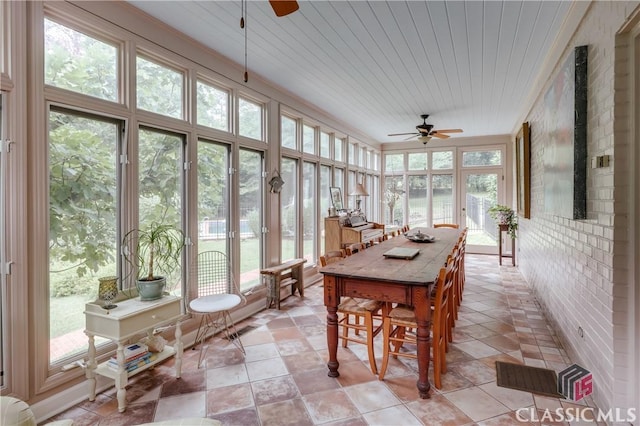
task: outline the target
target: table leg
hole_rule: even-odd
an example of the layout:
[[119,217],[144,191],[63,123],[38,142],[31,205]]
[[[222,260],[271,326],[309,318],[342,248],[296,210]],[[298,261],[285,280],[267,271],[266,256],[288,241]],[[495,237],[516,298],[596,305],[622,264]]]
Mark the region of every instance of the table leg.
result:
[[329,370],[328,377],[339,377],[338,367],[339,369],[339,363],[337,359],[338,337],[338,322],[337,309],[338,303],[337,288],[334,277],[326,276],[324,278],[324,284],[325,304],[327,308],[327,340],[329,355],[329,360],[327,364]]
[[175,343],[174,347],[175,351],[175,370],[176,378],[180,378],[181,376],[182,359],[183,349],[183,344],[181,340],[182,333],[180,320],[176,322],[175,339]]
[[126,386],[128,382],[128,377],[124,365],[125,358],[124,357],[124,348],[123,341],[119,341],[118,344],[116,354],[117,354],[118,372],[115,378],[115,385],[117,390],[118,410],[120,412],[124,412],[126,409]]
[[95,356],[96,356],[95,340],[94,335],[84,331],[88,338],[88,357],[85,374],[87,379],[89,396],[89,401],[94,401],[96,396],[96,382],[95,371],[97,367]]
[[431,317],[430,298],[431,286],[426,287],[417,287],[413,289],[413,304],[416,317],[417,327],[417,355],[419,376],[417,386],[421,399],[429,398],[430,384],[428,380],[428,374],[430,359],[430,331]]

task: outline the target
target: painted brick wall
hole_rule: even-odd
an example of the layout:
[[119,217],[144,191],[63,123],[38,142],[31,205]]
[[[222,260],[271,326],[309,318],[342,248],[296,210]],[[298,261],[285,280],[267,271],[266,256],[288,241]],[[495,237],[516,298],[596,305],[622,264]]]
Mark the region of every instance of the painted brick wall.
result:
[[[626,384],[629,371],[629,363],[626,356],[629,339],[626,325],[629,309],[626,299],[629,261],[625,253],[628,246],[628,197],[623,196],[630,182],[627,137],[621,133],[614,134],[614,84],[623,91],[627,83],[615,78],[614,68],[623,70],[624,60],[615,65],[616,33],[639,3],[635,2],[601,2],[593,3],[565,51],[561,64],[574,46],[588,45],[588,156],[608,154],[613,160],[608,168],[587,169],[587,220],[575,221],[545,213],[543,201],[543,163],[545,134],[552,130],[543,128],[544,92],[540,94],[528,118],[532,129],[531,150],[531,220],[519,220],[519,266],[524,276],[534,289],[548,316],[562,335],[563,344],[574,360],[592,372],[594,379],[594,402],[603,409],[630,406]],[[549,81],[555,77],[556,68]]]

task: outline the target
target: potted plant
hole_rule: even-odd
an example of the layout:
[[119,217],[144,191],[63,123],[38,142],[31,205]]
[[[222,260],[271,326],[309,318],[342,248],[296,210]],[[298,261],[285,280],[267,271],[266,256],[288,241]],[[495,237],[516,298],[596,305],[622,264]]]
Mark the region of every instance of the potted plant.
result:
[[496,204],[488,209],[488,213],[491,218],[495,220],[498,225],[508,225],[508,234],[512,239],[516,239],[517,221],[517,216],[514,210],[507,206],[503,205]]
[[153,223],[148,228],[141,230],[135,229],[128,232],[122,240],[125,247],[125,258],[137,273],[137,287],[140,300],[154,300],[160,298],[166,285],[166,277],[181,265],[181,255],[184,244],[184,233],[179,229],[172,225]]

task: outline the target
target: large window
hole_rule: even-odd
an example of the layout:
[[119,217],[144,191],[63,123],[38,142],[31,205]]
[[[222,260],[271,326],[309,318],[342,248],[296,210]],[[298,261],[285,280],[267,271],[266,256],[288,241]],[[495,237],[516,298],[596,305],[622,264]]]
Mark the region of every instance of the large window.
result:
[[454,215],[453,204],[454,206],[453,191],[453,174],[434,174],[431,179],[432,209],[432,224],[443,223],[457,223],[457,219]]
[[[0,265],[7,265],[6,252],[7,249],[5,232],[6,228],[5,217],[5,212],[6,204],[5,200],[7,172],[7,149],[5,133],[5,114],[6,108],[4,104],[5,96],[3,92],[0,92]],[[5,385],[5,374],[9,372],[5,365],[3,353],[7,337],[4,332],[5,328],[7,311],[5,304],[6,296],[7,277],[4,271],[0,271],[0,370],[3,374],[0,374],[0,389],[4,389]],[[0,22],[2,22],[1,15],[0,16]]]
[[137,103],[137,107],[145,110],[175,118],[183,118],[183,107],[184,77],[182,73],[144,57],[138,56],[136,62],[136,75],[137,81],[136,85]]
[[229,256],[228,244],[229,218],[229,181],[228,177],[229,163],[229,150],[228,146],[213,143],[206,141],[199,141],[198,145],[197,166],[198,204],[198,252],[213,250],[222,252]]
[[[139,187],[139,226],[142,231],[155,223],[171,225],[182,230],[183,195],[184,148],[185,141],[183,136],[149,129],[140,129],[139,134],[139,171],[138,175]],[[180,269],[176,269],[167,279],[167,290],[177,295],[181,295],[183,291],[183,282]]]
[[338,162],[343,162],[344,140],[340,138],[335,138],[334,145],[334,160]]
[[428,176],[424,175],[419,176],[408,176],[407,180],[408,184],[408,202],[409,224],[413,227],[428,225],[428,204],[429,200],[428,195]]
[[315,263],[316,255],[316,244],[315,244],[317,232],[317,219],[316,174],[316,164],[309,162],[304,162],[303,167],[303,183],[302,187],[303,191],[303,226],[304,230],[303,237],[304,256],[310,264]]
[[197,83],[197,124],[225,131],[229,131],[229,123],[230,119],[229,112],[229,103],[230,95],[229,91],[217,88],[212,85],[199,81]]
[[95,97],[112,101],[118,101],[118,50],[115,46],[96,39],[45,18],[44,22],[45,32],[45,47],[44,51],[45,69],[45,83],[57,87]]
[[330,156],[330,136],[329,134],[325,132],[321,132],[320,135],[320,156],[324,158],[329,158]]
[[87,344],[84,334],[84,304],[97,298],[98,277],[118,275],[118,196],[119,192],[117,159],[120,151],[121,123],[96,116],[83,115],[65,110],[50,110],[49,118],[49,313],[50,359],[52,363],[86,350]]
[[281,119],[281,146],[286,148],[295,149],[296,147],[296,121],[288,117],[282,116]]
[[402,226],[404,214],[404,201],[405,197],[404,180],[404,176],[386,176],[385,179],[384,204],[385,212],[384,216],[386,224],[393,225]]
[[[329,208],[332,204],[330,198],[331,176],[331,167],[327,165],[321,165],[320,170],[319,193],[318,197],[320,205],[321,218],[327,217]],[[324,220],[319,220],[320,232],[321,239],[320,244],[320,252],[325,254],[324,242],[325,238],[324,231]]]
[[281,206],[281,257],[283,261],[290,260],[297,257],[297,247],[296,243],[299,229],[298,222],[297,199],[298,177],[297,160],[289,158],[282,158],[281,163],[281,175],[286,184],[284,185],[280,194]]
[[303,152],[312,154],[315,153],[315,129],[308,125],[303,125]]
[[238,120],[239,134],[242,136],[258,140],[264,140],[263,135],[263,110],[262,105],[244,98],[239,98],[238,103]]
[[262,173],[264,169],[263,164],[263,153],[246,149],[239,149],[239,171],[238,175],[239,187],[239,197],[240,219],[239,228],[236,234],[240,247],[240,290],[247,290],[259,284],[260,280],[259,271],[262,267],[263,251],[263,183]]

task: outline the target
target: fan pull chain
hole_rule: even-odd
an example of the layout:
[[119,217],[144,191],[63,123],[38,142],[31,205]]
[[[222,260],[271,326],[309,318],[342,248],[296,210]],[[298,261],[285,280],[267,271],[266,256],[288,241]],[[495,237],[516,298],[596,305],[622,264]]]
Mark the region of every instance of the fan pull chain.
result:
[[246,0],[241,0],[241,13],[242,15],[240,21],[240,28],[244,30],[244,83],[248,82],[247,47],[247,26],[245,21],[247,16],[247,5]]

